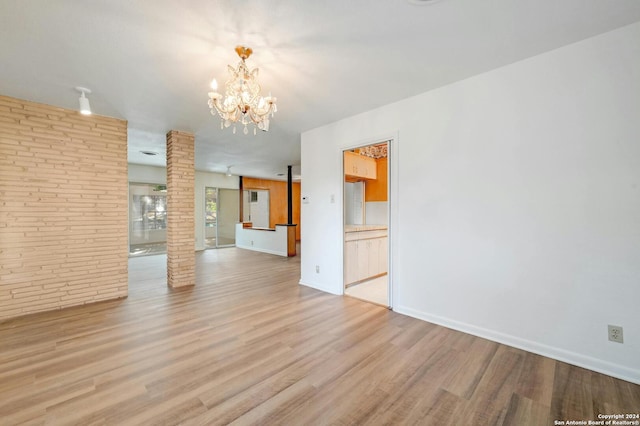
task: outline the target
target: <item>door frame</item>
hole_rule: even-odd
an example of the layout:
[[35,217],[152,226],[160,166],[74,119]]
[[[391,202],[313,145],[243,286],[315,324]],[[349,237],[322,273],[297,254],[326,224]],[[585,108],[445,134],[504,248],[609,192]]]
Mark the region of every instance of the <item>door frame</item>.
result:
[[341,292],[340,294],[344,295],[345,289],[345,245],[344,241],[345,227],[345,200],[344,181],[345,171],[344,152],[358,148],[388,142],[387,176],[388,180],[387,189],[387,198],[388,204],[387,208],[388,268],[388,306],[391,311],[394,307],[394,301],[397,300],[397,286],[395,274],[394,261],[397,251],[396,235],[398,216],[397,200],[399,176],[398,170],[399,156],[399,142],[398,132],[385,135],[379,137],[369,138],[342,147],[339,152],[340,158],[340,175],[341,183],[340,188],[341,212],[342,222],[340,228],[343,241],[342,245],[341,266],[342,271]]
[[[244,199],[245,192],[250,197],[250,192],[259,192],[266,193],[267,198],[266,209],[266,219],[267,225],[263,228],[270,228],[271,218],[271,192],[269,188],[244,187],[242,190],[243,214],[243,222],[244,220],[244,216],[246,213],[246,208],[249,207],[249,215],[251,216],[251,205],[252,203],[250,199],[247,201],[248,206],[245,206],[244,203],[245,197]],[[249,217],[249,222],[252,222],[255,228],[255,222],[253,217]]]
[[[204,185],[203,198],[204,199],[203,206],[204,233],[203,237],[205,238],[204,248],[205,250],[212,249],[216,249],[230,247],[234,247],[236,242],[229,244],[220,244],[219,235],[219,214],[221,206],[220,197],[220,189],[229,190],[234,190],[239,192],[239,196],[241,196],[241,192],[239,189],[229,188],[222,188],[218,186],[210,186]],[[216,209],[217,213],[215,231],[215,246],[207,246],[206,241],[206,212],[207,214],[206,197],[207,189],[215,189],[216,205]]]

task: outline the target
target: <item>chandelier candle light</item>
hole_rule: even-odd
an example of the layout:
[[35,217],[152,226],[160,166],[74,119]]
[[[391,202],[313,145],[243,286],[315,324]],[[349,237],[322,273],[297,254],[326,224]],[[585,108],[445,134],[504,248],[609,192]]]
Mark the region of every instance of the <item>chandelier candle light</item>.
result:
[[[248,70],[245,61],[252,53],[252,49],[244,46],[237,46],[235,50],[241,59],[236,68],[228,65],[230,77],[225,84],[225,95],[219,94],[217,82],[214,78],[210,87],[214,90],[208,93],[209,99],[208,104],[212,115],[219,115],[221,119],[221,129],[228,127],[233,123],[240,122],[244,127],[244,134],[248,134],[247,124],[254,124],[254,136],[256,132],[256,128],[266,132],[269,128],[269,119],[277,111],[276,98],[269,95],[265,97],[260,96],[261,88],[257,80],[259,69]],[[235,135],[236,129],[234,124],[233,132]]]

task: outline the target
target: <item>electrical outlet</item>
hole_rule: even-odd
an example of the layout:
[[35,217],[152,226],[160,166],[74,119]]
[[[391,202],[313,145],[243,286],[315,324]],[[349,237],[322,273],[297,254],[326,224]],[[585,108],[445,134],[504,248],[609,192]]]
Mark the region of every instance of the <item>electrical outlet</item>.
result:
[[608,340],[611,341],[619,343],[623,343],[623,330],[622,326],[608,325]]
[[319,265],[316,265],[315,267],[316,273],[319,273],[320,270]]

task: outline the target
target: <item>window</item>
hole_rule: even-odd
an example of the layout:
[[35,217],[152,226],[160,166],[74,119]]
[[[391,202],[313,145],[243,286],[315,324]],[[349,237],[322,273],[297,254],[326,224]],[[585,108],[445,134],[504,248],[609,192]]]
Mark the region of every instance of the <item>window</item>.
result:
[[205,212],[206,218],[205,227],[215,227],[217,223],[217,189],[215,188],[207,187],[205,190]]
[[133,195],[131,213],[131,223],[133,231],[159,230],[166,229],[166,195]]

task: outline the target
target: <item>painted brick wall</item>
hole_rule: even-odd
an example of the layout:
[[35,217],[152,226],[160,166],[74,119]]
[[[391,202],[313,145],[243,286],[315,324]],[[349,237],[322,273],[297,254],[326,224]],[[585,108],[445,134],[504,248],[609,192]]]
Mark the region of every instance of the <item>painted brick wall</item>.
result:
[[167,263],[167,270],[168,286],[173,287],[191,286],[195,284],[195,233],[194,229],[195,201],[194,134],[177,131],[170,131],[167,135]]
[[127,296],[128,286],[127,121],[98,116],[83,116],[76,111],[0,96],[0,320],[32,313]]

